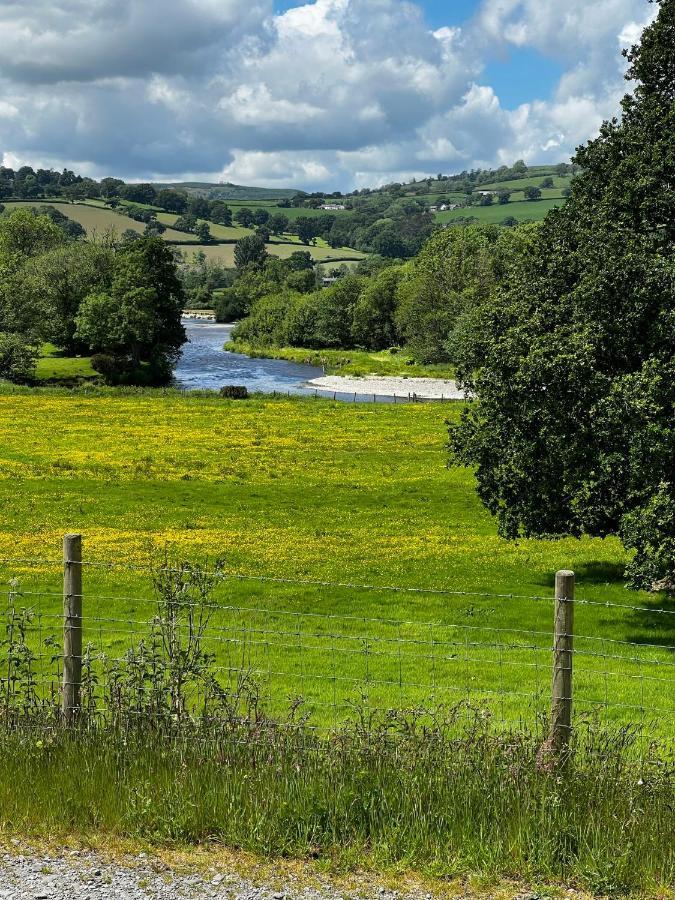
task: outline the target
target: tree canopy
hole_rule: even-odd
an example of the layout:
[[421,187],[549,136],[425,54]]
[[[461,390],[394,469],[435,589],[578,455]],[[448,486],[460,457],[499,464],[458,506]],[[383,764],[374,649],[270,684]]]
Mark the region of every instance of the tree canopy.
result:
[[111,356],[101,371],[110,376],[117,370],[121,380],[144,381],[151,383],[165,383],[170,379],[172,367],[185,340],[185,332],[181,322],[184,294],[171,250],[160,238],[143,238],[124,245],[115,254],[110,291],[95,291],[82,300],[76,319],[75,338],[83,342],[91,349]]
[[457,461],[476,467],[480,499],[497,516],[502,535],[620,534],[634,554],[629,573],[635,587],[675,580],[675,140],[675,0],[659,0],[659,16],[627,55],[634,92],[623,99],[621,118],[603,123],[599,137],[578,150],[574,162],[581,168],[566,206],[550,212],[537,235],[532,253],[524,256],[510,287],[483,311],[480,327],[467,332],[468,350],[458,375],[477,397],[458,428],[451,430],[451,444]]

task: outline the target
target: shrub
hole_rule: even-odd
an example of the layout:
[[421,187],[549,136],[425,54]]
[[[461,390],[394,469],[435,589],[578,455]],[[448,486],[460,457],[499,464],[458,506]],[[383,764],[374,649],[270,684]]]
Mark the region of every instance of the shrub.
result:
[[130,360],[126,357],[105,353],[96,353],[91,358],[91,366],[97,373],[101,374],[107,383],[112,385],[122,383],[129,375],[133,368]]
[[220,394],[223,398],[239,400],[248,399],[249,395],[247,387],[238,385],[226,385],[220,388]]
[[34,376],[38,353],[33,345],[28,343],[23,336],[13,333],[0,333],[0,377],[12,381],[23,381],[28,380]]

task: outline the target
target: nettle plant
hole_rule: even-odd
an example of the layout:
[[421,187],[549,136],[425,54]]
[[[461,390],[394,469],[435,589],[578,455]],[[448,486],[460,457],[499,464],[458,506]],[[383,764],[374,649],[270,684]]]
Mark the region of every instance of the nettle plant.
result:
[[153,569],[152,577],[157,612],[149,624],[147,633],[119,659],[101,658],[101,675],[86,654],[83,669],[83,710],[101,710],[110,724],[127,729],[171,729],[189,725],[237,724],[262,721],[259,689],[247,672],[238,673],[236,686],[223,687],[218,680],[215,655],[205,647],[205,636],[216,605],[213,601],[213,590],[223,574],[223,561],[218,561],[210,568],[201,568],[187,562],[176,562],[166,555]]

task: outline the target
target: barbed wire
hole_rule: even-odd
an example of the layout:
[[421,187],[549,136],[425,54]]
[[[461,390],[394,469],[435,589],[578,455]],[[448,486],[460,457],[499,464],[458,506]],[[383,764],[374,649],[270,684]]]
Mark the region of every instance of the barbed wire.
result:
[[[234,580],[302,587],[330,588],[371,592],[397,593],[419,595],[468,597],[505,600],[525,600],[552,603],[555,598],[550,595],[524,594],[514,592],[502,593],[483,590],[467,590],[433,587],[371,584],[367,583],[318,579],[296,578],[240,572],[228,572],[201,570],[195,567],[182,568],[102,561],[70,561],[69,565],[95,569],[118,570],[156,574],[173,574],[186,575],[192,572],[208,576],[215,580]],[[675,615],[675,610],[662,607],[651,607],[575,597],[574,601],[576,605],[612,608],[663,615]],[[63,561],[35,559],[3,558],[0,563],[26,564],[31,563],[63,567]],[[113,596],[104,599],[134,600],[138,602],[147,602],[147,598],[129,598]]]

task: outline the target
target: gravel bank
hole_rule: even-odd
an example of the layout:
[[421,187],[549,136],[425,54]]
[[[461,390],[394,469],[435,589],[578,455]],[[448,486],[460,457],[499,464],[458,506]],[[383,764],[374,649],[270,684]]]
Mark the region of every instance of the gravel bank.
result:
[[192,873],[174,870],[159,860],[150,858],[143,854],[112,863],[95,853],[69,850],[47,855],[18,846],[16,854],[4,852],[0,857],[0,899],[5,900],[147,900],[163,898],[183,898],[229,900],[354,900],[367,897],[383,900],[428,900],[432,895],[420,890],[413,893],[387,890],[370,882],[353,891],[338,890],[322,879],[318,886],[309,887],[298,884],[296,879],[289,877],[275,885],[261,886],[220,867]]
[[352,376],[322,376],[307,382],[307,386],[323,391],[367,396],[375,394],[384,397],[400,397],[405,398],[413,394],[422,399],[438,400],[442,399],[457,400],[465,400],[465,395],[453,380],[375,376],[356,377]]

